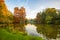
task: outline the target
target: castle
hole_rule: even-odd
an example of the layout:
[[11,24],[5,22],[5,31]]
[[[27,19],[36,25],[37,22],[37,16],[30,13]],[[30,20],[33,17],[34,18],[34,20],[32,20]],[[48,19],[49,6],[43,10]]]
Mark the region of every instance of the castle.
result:
[[24,23],[25,19],[26,13],[25,10],[25,9],[26,8],[22,7],[20,9],[17,7],[15,7],[14,10],[14,21],[17,22],[23,21]]

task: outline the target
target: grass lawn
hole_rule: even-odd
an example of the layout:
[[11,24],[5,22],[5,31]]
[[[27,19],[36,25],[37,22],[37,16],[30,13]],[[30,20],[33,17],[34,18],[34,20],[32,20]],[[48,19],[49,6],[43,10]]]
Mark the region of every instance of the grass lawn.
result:
[[7,32],[5,29],[0,29],[0,40],[44,40],[40,37],[31,36],[19,34],[15,34]]

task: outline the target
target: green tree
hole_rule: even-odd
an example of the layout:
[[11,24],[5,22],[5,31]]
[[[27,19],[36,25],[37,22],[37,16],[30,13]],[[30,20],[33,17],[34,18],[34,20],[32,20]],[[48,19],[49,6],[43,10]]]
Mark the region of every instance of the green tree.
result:
[[41,23],[45,24],[46,22],[46,15],[44,11],[43,11],[41,15]]
[[[56,13],[56,9],[55,8],[47,8],[47,9],[45,9],[45,14],[46,14],[46,23],[51,23],[51,19],[53,22],[54,20],[52,20],[53,18],[56,18],[57,13]],[[53,23],[54,23],[54,22]]]
[[36,19],[37,23],[40,23],[41,21],[41,13],[37,13]]

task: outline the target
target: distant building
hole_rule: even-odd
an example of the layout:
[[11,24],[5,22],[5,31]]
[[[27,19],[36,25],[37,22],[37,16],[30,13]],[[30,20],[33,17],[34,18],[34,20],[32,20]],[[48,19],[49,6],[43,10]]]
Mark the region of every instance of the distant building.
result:
[[22,7],[20,9],[17,7],[15,7],[14,10],[14,21],[17,22],[21,22],[19,21],[24,22],[25,22],[25,18],[26,14],[25,9],[26,8]]

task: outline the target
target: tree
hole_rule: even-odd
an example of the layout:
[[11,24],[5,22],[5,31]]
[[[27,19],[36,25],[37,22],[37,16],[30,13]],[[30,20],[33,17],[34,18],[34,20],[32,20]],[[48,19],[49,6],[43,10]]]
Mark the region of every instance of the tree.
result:
[[41,23],[44,23],[42,24],[46,23],[46,15],[44,11],[43,11],[41,15]]
[[4,15],[3,17],[2,7],[0,3],[0,23],[4,22],[3,21]]
[[[57,13],[56,14],[56,9],[54,8],[47,8],[46,10],[45,8],[46,19],[46,23],[50,23],[52,19],[56,17]],[[53,21],[54,21],[54,20],[53,19]]]
[[41,14],[39,13],[37,13],[36,19],[37,23],[41,23]]

